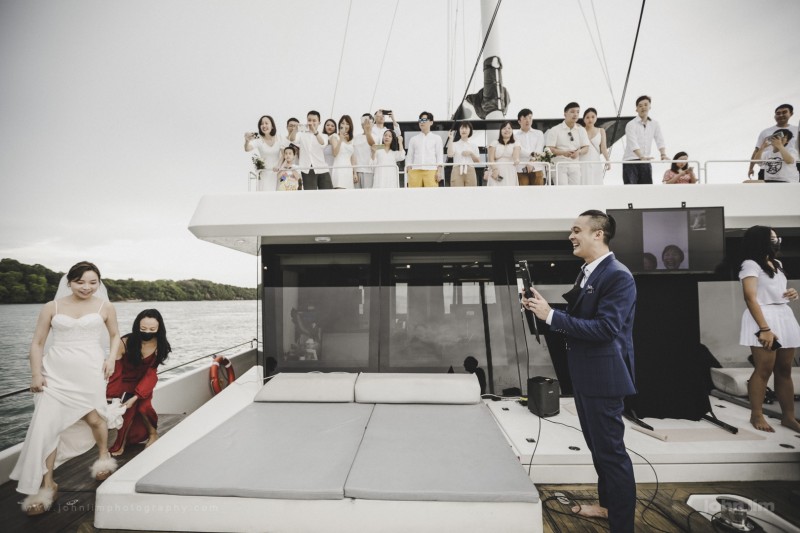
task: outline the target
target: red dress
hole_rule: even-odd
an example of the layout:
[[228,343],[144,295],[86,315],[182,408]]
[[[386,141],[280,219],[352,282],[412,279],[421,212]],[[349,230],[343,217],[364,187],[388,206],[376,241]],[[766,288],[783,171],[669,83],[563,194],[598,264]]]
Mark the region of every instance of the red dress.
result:
[[151,404],[153,390],[158,380],[155,364],[155,353],[143,359],[141,365],[132,365],[125,356],[116,361],[114,371],[108,382],[106,394],[107,398],[121,398],[125,392],[135,394],[138,398],[132,407],[128,408],[123,415],[123,425],[118,431],[116,441],[109,449],[111,453],[118,451],[127,443],[139,443],[148,439],[149,434],[143,419],[139,415],[145,417],[153,427],[157,427],[157,415]]

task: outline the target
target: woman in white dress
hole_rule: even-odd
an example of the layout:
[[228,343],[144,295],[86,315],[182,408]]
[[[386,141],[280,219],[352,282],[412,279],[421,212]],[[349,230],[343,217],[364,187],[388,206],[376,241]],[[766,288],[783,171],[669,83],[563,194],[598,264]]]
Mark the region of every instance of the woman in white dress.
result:
[[519,164],[521,147],[515,141],[513,134],[513,127],[510,121],[505,121],[501,126],[499,132],[498,140],[492,142],[488,148],[488,160],[490,164],[489,171],[484,174],[484,180],[486,180],[488,186],[518,186],[518,180],[516,168]]
[[285,142],[277,132],[274,121],[271,116],[264,115],[259,119],[257,133],[248,132],[244,134],[245,141],[244,148],[245,152],[257,151],[258,155],[264,162],[265,168],[259,171],[258,191],[277,191],[277,171],[280,167],[282,160],[282,150],[285,146]]
[[[323,156],[329,168],[334,166],[335,156],[332,145],[328,142],[323,148]],[[323,133],[328,136],[328,138],[337,134],[337,129],[336,122],[332,119],[328,118],[323,125]]]
[[610,170],[610,164],[606,162],[604,165],[599,163],[604,159],[609,162],[609,155],[607,147],[606,132],[604,128],[596,127],[597,117],[597,111],[593,108],[588,108],[584,113],[582,123],[585,129],[590,142],[588,150],[586,154],[580,156],[580,161],[598,162],[581,166],[582,184],[587,185],[603,185],[604,172]]
[[478,146],[469,140],[473,133],[473,128],[470,122],[463,121],[458,124],[458,128],[460,139],[454,143],[455,131],[451,130],[448,134],[447,155],[449,158],[453,158],[453,165],[450,177],[450,187],[477,186],[477,179],[474,164],[480,162]]
[[356,161],[353,142],[353,126],[351,117],[345,115],[341,117],[339,125],[339,134],[335,133],[329,137],[333,155],[334,155],[333,168],[331,172],[332,181],[334,189],[352,189],[357,182],[358,178],[354,168]]
[[[110,354],[116,354],[120,340],[115,309],[108,301],[97,267],[91,263],[82,262],[73,266],[64,278],[54,300],[45,304],[39,316],[30,349],[31,390],[34,394],[35,409],[21,452],[10,478],[19,481],[17,491],[28,495],[22,503],[22,510],[30,515],[41,514],[51,507],[58,489],[53,477],[54,468],[65,461],[90,449],[96,441],[99,458],[92,467],[92,476],[101,481],[110,476],[116,468],[116,461],[110,456],[107,446],[108,429],[105,418],[107,409],[105,394],[106,381],[114,369],[114,356],[107,357],[104,345],[110,337]],[[45,341],[49,333],[53,334],[52,344],[44,355]]]
[[800,346],[800,326],[788,304],[798,299],[798,292],[792,288],[787,288],[787,280],[781,263],[775,257],[780,247],[780,240],[773,229],[763,226],[753,226],[746,231],[742,243],[744,260],[739,274],[743,289],[746,308],[741,319],[740,344],[750,347],[755,368],[748,384],[749,399],[751,406],[751,424],[758,430],[769,432],[775,431],[765,420],[762,409],[767,383],[770,375],[774,374],[774,387],[782,412],[781,424],[796,432],[800,432],[800,424],[796,418],[791,369],[796,347]]
[[373,188],[399,188],[399,171],[396,163],[405,159],[405,151],[403,146],[402,137],[398,137],[394,130],[387,130],[383,132],[382,144],[376,144],[372,146],[373,153],[372,160],[375,167]]

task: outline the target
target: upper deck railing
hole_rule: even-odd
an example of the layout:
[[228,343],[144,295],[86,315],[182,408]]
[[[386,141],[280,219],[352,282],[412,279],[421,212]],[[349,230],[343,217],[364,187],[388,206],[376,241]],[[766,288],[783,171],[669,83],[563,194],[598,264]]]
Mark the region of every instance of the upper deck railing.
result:
[[[719,169],[724,165],[736,164],[741,165],[752,163],[761,165],[775,162],[774,160],[724,159],[703,161],[699,160],[641,160],[559,161],[551,163],[536,161],[522,161],[517,164],[505,161],[493,162],[484,161],[477,163],[468,163],[468,166],[478,169],[507,166],[517,167],[524,164],[533,164],[544,169],[546,186],[567,186],[563,179],[559,180],[558,175],[559,169],[567,165],[592,166],[598,165],[602,167],[609,166],[649,164],[661,166],[668,166],[674,163],[685,163],[696,170],[697,184],[706,184],[711,183],[709,168]],[[268,170],[252,170],[248,172],[248,192],[258,189],[254,185],[258,182],[260,173]],[[386,165],[358,165],[354,168],[367,168],[374,169],[381,168],[398,169],[398,176],[406,176],[406,171],[393,164]],[[439,165],[435,162],[417,164],[417,166],[440,166],[444,168],[461,167],[464,163],[444,163]],[[317,168],[317,170],[331,171],[337,169],[345,169],[352,170],[352,165]],[[307,172],[310,168],[298,166],[294,168],[301,172]],[[744,175],[741,182],[758,181],[754,179],[749,179]],[[653,184],[662,184],[661,179],[655,178]],[[407,179],[402,181],[407,187]]]

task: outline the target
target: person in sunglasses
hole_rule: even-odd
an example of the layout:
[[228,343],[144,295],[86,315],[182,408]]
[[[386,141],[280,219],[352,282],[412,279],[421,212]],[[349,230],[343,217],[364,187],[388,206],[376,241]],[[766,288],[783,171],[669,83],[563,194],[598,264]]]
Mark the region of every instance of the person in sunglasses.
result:
[[424,110],[419,116],[419,125],[421,134],[413,136],[409,141],[405,167],[408,175],[408,187],[438,187],[438,182],[444,178],[443,173],[444,153],[442,140],[438,135],[431,133],[433,122],[433,114]]
[[[584,128],[577,123],[580,113],[580,105],[575,102],[569,102],[564,109],[565,120],[561,123],[548,130],[545,136],[545,144],[555,156],[553,163],[576,163],[581,155],[587,154],[589,147],[589,140]],[[577,164],[562,164],[557,168],[556,183],[560,185],[566,184],[573,185],[581,185],[581,166]]]

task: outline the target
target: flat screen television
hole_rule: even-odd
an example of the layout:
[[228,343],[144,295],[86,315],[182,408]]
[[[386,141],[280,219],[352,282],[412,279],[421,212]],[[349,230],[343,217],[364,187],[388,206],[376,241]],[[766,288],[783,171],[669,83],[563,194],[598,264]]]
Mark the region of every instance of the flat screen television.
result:
[[616,233],[609,245],[615,256],[635,274],[692,273],[713,273],[724,258],[725,244],[724,207],[693,207],[689,208],[611,209],[606,212],[616,220]]

